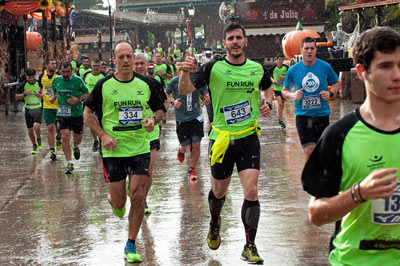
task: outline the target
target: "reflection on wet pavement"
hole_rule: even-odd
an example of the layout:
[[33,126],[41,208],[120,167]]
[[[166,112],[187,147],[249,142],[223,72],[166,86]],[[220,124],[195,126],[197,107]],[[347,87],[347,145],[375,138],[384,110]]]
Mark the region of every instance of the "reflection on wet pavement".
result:
[[[3,176],[0,180],[0,232],[0,265],[124,265],[123,252],[127,236],[128,218],[119,219],[114,216],[106,200],[107,190],[98,153],[91,152],[91,137],[86,126],[83,143],[81,147],[82,157],[77,163],[73,175],[69,177],[64,175],[65,157],[58,151],[58,161],[49,161],[47,146],[34,157],[30,155],[30,142],[26,131],[23,113],[12,114],[6,117],[0,107],[0,149],[0,168]],[[178,145],[172,111],[161,133],[161,149],[157,156],[153,174],[153,185],[148,196],[148,203],[153,213],[145,217],[137,240],[138,250],[144,261],[141,265],[248,265],[239,258],[246,240],[240,214],[243,197],[240,181],[235,170],[222,214],[221,245],[217,251],[210,250],[205,242],[208,230],[209,216],[207,196],[210,189],[210,170],[207,158],[208,139],[204,138],[201,145],[201,159],[198,172],[200,178],[196,185],[187,180],[187,163],[180,164],[175,157]],[[256,241],[259,253],[265,260],[264,265],[327,265],[329,239],[333,229],[333,224],[318,228],[309,223],[307,213],[308,195],[302,190],[300,175],[304,160],[295,125],[293,106],[289,101],[285,109],[287,129],[280,129],[275,111],[270,118],[262,118],[258,121],[263,129],[260,140],[262,148],[262,161],[259,182],[259,198],[261,206],[261,216]],[[356,107],[348,101],[334,100],[331,104],[333,121]],[[42,139],[46,139],[46,129],[42,124]]]

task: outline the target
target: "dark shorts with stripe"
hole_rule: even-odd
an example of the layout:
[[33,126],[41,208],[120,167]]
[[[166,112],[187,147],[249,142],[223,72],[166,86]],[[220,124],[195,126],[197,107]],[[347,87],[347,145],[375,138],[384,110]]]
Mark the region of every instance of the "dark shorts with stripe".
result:
[[103,170],[105,177],[105,182],[115,182],[123,180],[129,175],[149,175],[150,153],[141,154],[136,156],[128,157],[107,157],[102,159],[103,166]]
[[296,125],[301,144],[304,148],[308,146],[315,145],[321,136],[323,132],[329,125],[329,116],[316,117],[312,117],[300,115],[296,116]]
[[56,119],[57,123],[56,125],[59,130],[61,130],[68,129],[72,131],[76,134],[83,134],[83,116],[79,116],[75,117],[57,117]]
[[42,108],[36,108],[34,109],[25,109],[25,120],[27,128],[32,128],[35,122],[41,124],[42,118]]
[[[233,171],[234,165],[236,162],[237,171],[239,172],[243,170],[250,169],[260,169],[260,143],[257,134],[253,134],[246,137],[237,140],[231,141],[223,159],[222,163],[215,163],[211,168],[211,173],[214,179],[222,180],[231,176]],[[211,148],[215,140],[210,140],[209,147],[209,155],[211,152]]]
[[157,151],[160,150],[160,143],[159,139],[154,140],[150,141],[150,150],[156,149]]

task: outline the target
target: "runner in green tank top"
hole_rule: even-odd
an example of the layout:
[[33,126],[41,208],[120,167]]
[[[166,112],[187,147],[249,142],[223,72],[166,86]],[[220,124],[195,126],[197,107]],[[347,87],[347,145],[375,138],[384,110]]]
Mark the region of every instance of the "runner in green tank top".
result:
[[32,149],[31,154],[35,155],[39,147],[39,151],[43,149],[43,145],[41,141],[41,132],[40,125],[41,127],[42,109],[42,95],[40,91],[38,82],[35,78],[36,71],[33,69],[28,69],[26,72],[26,80],[20,84],[20,85],[17,89],[15,97],[18,101],[24,99],[25,117],[26,125],[28,129],[28,135],[32,143]]
[[[92,92],[97,82],[105,76],[105,73],[100,72],[101,65],[101,61],[97,58],[92,60],[92,65],[91,63],[92,71],[88,72],[84,75],[83,79],[85,82],[88,88],[90,94]],[[92,152],[97,152],[99,148],[99,142],[98,137],[92,129],[91,132],[93,139]]]
[[[234,23],[224,28],[224,45],[227,51],[226,57],[216,61],[211,61],[205,64],[194,74],[189,77],[189,69],[194,66],[195,59],[190,56],[186,57],[183,68],[183,72],[179,80],[179,92],[184,95],[208,85],[210,92],[214,114],[213,127],[210,137],[210,157],[212,180],[213,186],[208,195],[211,218],[209,232],[207,238],[207,243],[211,249],[217,249],[221,242],[220,232],[221,222],[220,214],[230,182],[235,163],[243,186],[244,200],[242,207],[242,220],[245,230],[246,242],[241,257],[251,263],[263,263],[263,259],[259,255],[255,244],[255,240],[260,214],[260,207],[257,188],[260,164],[260,144],[258,138],[259,128],[257,122],[260,113],[264,116],[269,116],[272,105],[272,90],[270,77],[261,64],[246,59],[245,50],[248,41],[243,26]],[[265,92],[260,105],[260,89]]]
[[284,56],[280,53],[276,58],[277,64],[272,67],[271,71],[273,82],[274,93],[275,97],[277,100],[278,106],[277,111],[279,120],[279,124],[282,128],[286,128],[286,126],[283,120],[284,99],[282,95],[283,84],[286,76],[286,72],[287,72],[289,68],[287,65],[283,64]]
[[336,222],[336,229],[332,239],[329,259],[330,265],[368,266],[377,265],[394,266],[400,263],[400,177],[397,172],[400,167],[399,153],[400,147],[400,33],[388,27],[376,27],[363,33],[353,46],[353,58],[358,77],[364,82],[367,96],[363,104],[358,108],[327,128],[317,144],[305,166],[302,175],[302,183],[305,190],[312,195],[309,205],[309,215],[311,222],[319,226],[329,223]]
[[128,41],[120,41],[115,44],[113,61],[117,68],[117,72],[106,77],[97,83],[85,104],[84,118],[88,126],[95,131],[100,138],[104,172],[109,192],[107,199],[110,204],[115,215],[121,218],[125,215],[126,191],[126,176],[128,175],[130,182],[129,196],[131,203],[131,209],[129,213],[129,220],[128,239],[124,251],[127,262],[139,262],[143,260],[136,250],[136,239],[144,216],[144,201],[147,191],[146,186],[149,178],[150,144],[148,133],[153,131],[155,126],[165,110],[164,104],[162,99],[164,92],[155,80],[133,72],[134,56],[134,49]]

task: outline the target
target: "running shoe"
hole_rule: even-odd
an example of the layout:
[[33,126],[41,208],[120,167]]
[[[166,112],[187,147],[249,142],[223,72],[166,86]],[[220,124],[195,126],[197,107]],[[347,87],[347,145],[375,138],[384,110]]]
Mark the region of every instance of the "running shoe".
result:
[[179,150],[178,148],[177,158],[180,163],[183,163],[185,159],[185,154],[179,151]]
[[50,150],[50,159],[53,161],[57,160],[56,159],[56,152],[54,150]]
[[191,168],[188,170],[188,172],[187,177],[188,175],[189,180],[194,181],[195,181],[199,178],[198,177],[195,173],[195,169]]
[[121,209],[117,209],[113,207],[107,197],[107,200],[111,207],[113,212],[117,217],[122,218],[123,218],[126,211],[126,207],[125,206]]
[[43,149],[43,144],[40,140],[36,141],[38,142],[38,149],[41,150]]
[[210,249],[214,250],[218,249],[221,243],[220,230],[220,226],[215,226],[210,224],[209,231],[207,237],[207,243]]
[[62,149],[62,145],[61,138],[59,140],[56,136],[56,150],[60,151]]
[[263,260],[259,255],[255,244],[251,244],[247,245],[249,246],[245,245],[242,253],[241,258],[249,263],[254,264],[263,264],[264,261]]
[[32,155],[36,155],[37,151],[37,145],[33,145],[31,152]]
[[80,158],[80,152],[79,147],[74,147],[73,150],[74,158],[77,160],[81,159]]
[[148,214],[147,215],[151,214],[151,209],[148,207],[146,199],[145,200],[144,204],[145,202],[144,213],[144,214]]
[[127,243],[125,247],[124,254],[125,252],[125,257],[128,263],[129,262],[133,262],[134,263],[143,261],[140,255],[136,253],[136,245],[132,243]]
[[65,173],[66,174],[72,174],[73,169],[74,171],[73,163],[68,163],[67,166]]
[[284,122],[285,121],[279,121],[279,123],[282,129],[286,128],[286,126]]
[[95,140],[93,143],[92,150],[93,152],[97,152],[99,148],[99,144],[98,140]]
[[121,209],[117,209],[111,206],[112,208],[113,213],[118,217],[121,218],[123,218],[126,211],[126,207],[125,206]]

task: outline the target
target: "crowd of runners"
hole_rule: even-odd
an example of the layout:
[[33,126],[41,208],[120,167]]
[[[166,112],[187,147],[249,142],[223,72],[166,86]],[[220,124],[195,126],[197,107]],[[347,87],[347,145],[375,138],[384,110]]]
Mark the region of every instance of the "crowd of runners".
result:
[[[101,155],[105,179],[109,193],[107,199],[115,215],[121,218],[125,216],[127,196],[130,200],[128,238],[124,252],[127,262],[139,262],[143,260],[136,249],[136,240],[144,214],[152,213],[145,200],[152,184],[152,173],[158,150],[162,149],[159,138],[168,110],[174,108],[177,139],[180,145],[176,147],[177,159],[181,164],[188,160],[187,175],[189,182],[196,182],[200,178],[196,173],[200,156],[208,156],[211,169],[211,188],[208,194],[210,217],[209,231],[205,239],[210,249],[217,250],[221,244],[221,215],[235,165],[243,188],[243,202],[241,211],[245,242],[241,257],[250,263],[264,264],[255,243],[261,209],[258,197],[258,180],[260,171],[261,149],[258,137],[262,130],[256,121],[261,117],[268,117],[275,108],[279,119],[275,122],[285,131],[286,125],[283,111],[285,104],[294,104],[297,130],[304,153],[305,165],[302,175],[303,188],[312,196],[309,205],[309,218],[317,226],[336,221],[336,229],[332,238],[329,260],[332,265],[397,265],[400,260],[400,190],[397,173],[400,163],[398,152],[400,144],[400,34],[389,27],[378,27],[364,32],[353,46],[354,67],[366,88],[366,100],[361,106],[329,127],[329,99],[340,91],[341,84],[337,75],[330,65],[316,57],[317,50],[316,41],[308,37],[301,41],[302,60],[291,67],[284,64],[284,56],[279,54],[273,67],[267,68],[247,58],[245,52],[248,41],[245,30],[240,24],[232,23],[224,29],[222,44],[218,49],[225,54],[215,54],[206,62],[198,62],[194,56],[195,48],[191,47],[183,53],[178,46],[164,50],[160,42],[152,52],[147,46],[144,50],[125,41],[115,43],[112,59],[116,69],[108,69],[104,62],[83,56],[79,63],[72,59],[71,51],[65,51],[65,61],[57,68],[55,59],[47,58],[43,74],[29,68],[26,72],[26,80],[17,88],[16,98],[24,101],[25,119],[33,155],[46,147],[50,160],[66,160],[65,174],[70,175],[81,156],[79,147],[84,131],[90,131],[93,141],[91,149]],[[200,154],[200,144],[204,136],[205,114],[210,122],[208,127],[209,150],[207,155]],[[42,116],[47,128],[47,146],[41,139]]]

